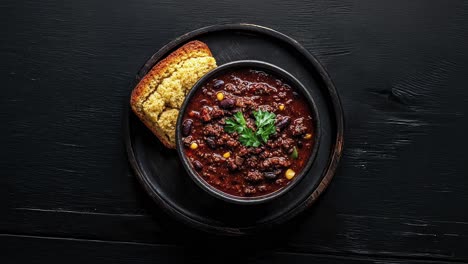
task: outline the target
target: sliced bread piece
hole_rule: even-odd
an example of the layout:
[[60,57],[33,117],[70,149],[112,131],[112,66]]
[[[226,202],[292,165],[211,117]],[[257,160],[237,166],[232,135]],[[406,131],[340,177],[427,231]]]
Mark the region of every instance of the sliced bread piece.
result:
[[175,127],[180,108],[188,92],[199,79],[208,72],[216,67],[216,62],[206,44],[199,41],[191,41],[179,48],[155,65],[133,90],[130,102],[132,108],[135,113],[142,121],[160,140],[167,148],[175,148]]

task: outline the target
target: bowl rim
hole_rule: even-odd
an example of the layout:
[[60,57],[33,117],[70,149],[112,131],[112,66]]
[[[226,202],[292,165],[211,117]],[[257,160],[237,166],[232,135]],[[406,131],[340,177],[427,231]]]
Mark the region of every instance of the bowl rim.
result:
[[[313,97],[309,91],[300,81],[287,71],[273,64],[267,62],[256,60],[236,60],[221,65],[215,68],[204,75],[194,84],[186,96],[180,109],[176,124],[176,149],[184,168],[194,182],[207,193],[217,198],[227,202],[238,204],[255,204],[264,203],[275,199],[285,194],[300,182],[304,176],[309,172],[316,158],[321,139],[321,129],[319,112]],[[287,185],[271,193],[265,195],[250,197],[242,197],[226,193],[214,187],[204,180],[194,169],[184,152],[184,147],[182,141],[181,129],[182,121],[185,111],[191,99],[198,89],[213,78],[227,71],[242,68],[249,68],[254,70],[265,71],[276,77],[280,78],[297,90],[305,97],[311,109],[315,130],[314,135],[315,143],[307,163],[299,174]]]

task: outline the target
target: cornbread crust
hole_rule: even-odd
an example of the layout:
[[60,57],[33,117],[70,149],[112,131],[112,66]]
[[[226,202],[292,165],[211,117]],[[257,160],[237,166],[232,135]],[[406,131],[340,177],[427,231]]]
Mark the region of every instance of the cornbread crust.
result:
[[135,113],[142,121],[160,140],[167,148],[175,148],[175,125],[180,107],[187,93],[196,81],[209,71],[216,67],[216,62],[211,53],[207,45],[199,41],[191,41],[181,47],[155,65],[150,71],[138,84],[132,92],[130,102],[132,109]]

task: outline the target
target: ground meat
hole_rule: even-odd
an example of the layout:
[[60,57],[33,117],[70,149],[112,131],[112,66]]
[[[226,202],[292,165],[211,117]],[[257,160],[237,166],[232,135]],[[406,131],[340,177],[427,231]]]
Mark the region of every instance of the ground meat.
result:
[[237,86],[231,83],[226,83],[224,86],[224,90],[230,93],[231,93],[235,94],[239,92],[236,87]]
[[236,164],[235,159],[230,158],[227,160],[227,164],[230,171],[234,171],[237,170],[239,166]]
[[222,161],[226,159],[220,155],[215,153],[215,154],[212,155],[212,158],[214,162],[218,162],[217,163]]
[[248,154],[248,150],[247,147],[243,146],[240,146],[240,148],[238,154],[240,157],[243,157],[247,155]]
[[198,154],[197,152],[197,157],[201,159],[205,159],[211,157],[211,154],[203,152],[199,152]]
[[183,139],[184,146],[189,147],[191,145],[193,138],[192,140],[192,136],[188,136]]
[[205,136],[212,136],[219,137],[223,131],[224,130],[223,127],[217,124],[210,124],[206,125],[203,132]]
[[277,89],[265,83],[254,83],[249,86],[249,92],[251,92],[257,95],[261,95],[265,94],[276,93],[277,91]]
[[234,139],[230,139],[226,141],[226,146],[230,147],[231,148],[237,147],[239,145],[239,141],[238,141]]
[[227,142],[227,141],[232,139],[231,135],[226,133],[225,133],[221,135],[220,138],[221,139],[225,142]]
[[291,126],[292,133],[294,136],[298,136],[303,134],[306,133],[307,129],[307,128],[304,123],[304,118],[301,117],[294,120]]
[[249,156],[251,157],[247,158],[246,162],[249,168],[250,167],[256,167],[259,163],[258,158],[255,156]]
[[211,117],[213,118],[217,118],[225,116],[224,115],[224,110],[220,109],[217,105],[213,106],[211,113]]
[[275,108],[273,106],[269,105],[261,105],[257,107],[259,108],[258,109],[263,111],[274,112],[275,110]]
[[254,119],[250,118],[246,118],[247,127],[251,128],[249,129],[255,130],[255,123]]
[[220,146],[226,146],[230,148],[233,148],[239,145],[240,144],[239,141],[234,138],[233,137],[231,134],[225,134],[227,133],[223,134],[216,139],[216,144]]
[[248,151],[250,154],[254,154],[256,155],[261,153],[266,150],[263,148],[265,147],[260,147],[256,148],[253,147],[249,148],[248,147]]
[[293,147],[295,143],[294,143],[295,141],[293,139],[289,138],[280,137],[280,138],[274,141],[271,141],[267,142],[267,146],[274,149],[279,148],[284,149],[282,150],[287,150]]
[[241,166],[243,163],[245,159],[239,156],[236,156],[235,159],[235,164],[239,166]]
[[267,151],[263,151],[265,152],[260,153],[259,156],[261,159],[265,159],[271,157],[272,157],[272,152]]
[[244,188],[244,193],[250,195],[255,194],[256,192],[256,191],[255,187],[251,186],[248,186]]
[[207,122],[211,120],[212,118],[211,113],[213,109],[212,107],[207,106],[203,106],[203,107],[200,113],[200,117],[203,121]]
[[239,94],[241,94],[246,91],[249,87],[249,82],[244,81],[240,81],[240,79],[237,84],[237,90],[234,92],[239,92]]
[[252,100],[248,98],[242,97],[238,97],[236,100],[236,104],[235,104],[236,106],[241,108],[246,107],[252,105]]
[[286,180],[285,178],[279,178],[274,182],[277,184],[282,184],[287,181]]
[[286,138],[281,140],[280,141],[280,145],[283,150],[287,150],[291,149],[294,145],[294,140],[290,138]]
[[275,168],[288,167],[291,163],[289,160],[283,157],[274,157],[266,159],[262,162],[261,167],[263,169],[268,169],[273,167]]
[[263,173],[262,173],[258,171],[249,171],[245,177],[244,177],[247,181],[252,182],[256,182],[260,181],[264,179]]

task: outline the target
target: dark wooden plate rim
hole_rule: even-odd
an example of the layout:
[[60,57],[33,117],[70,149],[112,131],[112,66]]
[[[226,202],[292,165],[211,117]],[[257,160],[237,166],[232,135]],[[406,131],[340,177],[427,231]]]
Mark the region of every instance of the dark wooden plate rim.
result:
[[336,132],[336,140],[328,164],[327,168],[320,183],[310,196],[290,210],[276,219],[254,226],[238,228],[230,228],[210,225],[196,220],[173,207],[156,191],[138,165],[130,138],[130,128],[129,117],[131,110],[128,103],[123,119],[124,139],[129,161],[138,179],[146,191],[159,206],[168,213],[184,223],[196,228],[209,232],[218,234],[235,235],[246,235],[251,234],[259,230],[271,227],[287,221],[302,212],[313,204],[313,203],[326,188],[329,184],[334,175],[340,161],[344,144],[344,115],[340,99],[336,89],[331,79],[326,71],[316,58],[311,54],[295,40],[284,34],[269,28],[253,24],[243,23],[237,24],[215,25],[205,27],[192,31],[181,36],[168,43],[152,56],[143,66],[138,73],[130,88],[131,91],[139,81],[149,70],[158,61],[166,54],[180,45],[197,36],[212,32],[229,30],[248,31],[256,33],[264,34],[279,40],[291,46],[312,64],[328,91],[335,117]]

